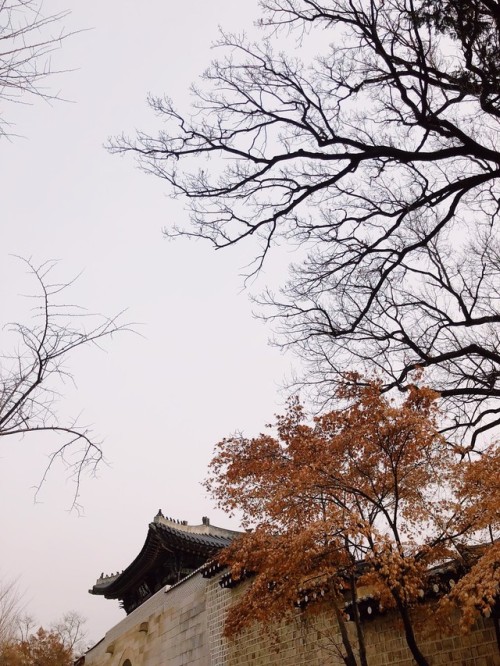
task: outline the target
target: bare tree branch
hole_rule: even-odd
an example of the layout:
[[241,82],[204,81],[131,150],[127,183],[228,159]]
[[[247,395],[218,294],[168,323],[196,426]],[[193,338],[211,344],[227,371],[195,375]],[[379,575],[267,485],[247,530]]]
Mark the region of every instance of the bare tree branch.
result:
[[47,78],[61,72],[53,68],[50,55],[61,46],[62,42],[74,33],[66,32],[62,26],[64,19],[69,15],[69,11],[64,11],[45,14],[43,0],[0,0],[0,98],[2,105],[0,112],[0,135],[10,135],[9,124],[5,114],[6,102],[25,103],[32,97],[38,97],[47,100],[57,99],[59,94],[50,90],[46,83]]
[[4,645],[12,640],[16,637],[18,630],[18,625],[23,608],[22,593],[20,592],[17,580],[3,581],[0,584],[0,646]]
[[[133,152],[144,170],[166,180],[174,194],[187,198],[192,211],[189,225],[166,230],[167,235],[193,236],[209,240],[217,249],[243,242],[254,243],[251,273],[259,270],[277,245],[300,246],[302,259],[293,264],[281,294],[265,294],[263,316],[276,322],[278,344],[295,349],[306,362],[306,373],[298,382],[307,385],[324,404],[330,400],[335,386],[352,368],[381,378],[386,389],[406,390],[414,371],[424,368],[426,381],[442,395],[447,434],[468,447],[498,423],[493,411],[500,395],[499,300],[500,296],[498,228],[500,156],[498,137],[500,114],[500,5],[497,0],[330,0],[263,0],[263,39],[251,44],[243,37],[223,34],[219,45],[225,55],[213,62],[194,91],[196,98],[192,112],[180,113],[169,99],[151,97],[150,104],[164,124],[155,136],[141,131],[134,140],[123,137],[112,142],[111,150],[120,153]],[[299,44],[322,43],[325,30],[331,42],[315,60],[303,61],[309,52]],[[292,38],[290,51],[273,51],[273,42]]]
[[87,632],[85,628],[86,618],[76,611],[72,610],[65,613],[60,620],[53,624],[51,628],[60,638],[65,647],[69,649],[75,658],[79,657],[85,650],[85,643],[87,636]]
[[15,342],[11,351],[4,350],[0,357],[0,437],[23,436],[35,433],[48,432],[60,437],[62,441],[49,456],[49,461],[36,491],[37,496],[56,460],[62,462],[76,483],[72,506],[78,509],[78,498],[82,474],[94,472],[103,457],[101,442],[95,438],[89,427],[80,425],[77,421],[62,424],[57,413],[58,384],[64,380],[73,379],[66,363],[74,351],[82,347],[93,346],[100,347],[101,342],[118,332],[130,330],[130,326],[123,322],[123,312],[112,317],[90,314],[80,307],[62,300],[71,284],[52,281],[55,262],[47,262],[38,266],[28,260],[24,260],[37,286],[37,293],[29,297],[34,300],[31,322],[27,323],[13,322],[4,328]]

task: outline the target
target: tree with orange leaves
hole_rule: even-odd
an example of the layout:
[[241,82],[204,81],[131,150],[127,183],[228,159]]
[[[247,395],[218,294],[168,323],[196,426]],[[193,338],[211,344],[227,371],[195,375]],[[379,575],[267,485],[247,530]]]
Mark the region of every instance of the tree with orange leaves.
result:
[[[302,600],[323,599],[323,603],[308,604],[310,610],[322,608],[329,601],[339,625],[342,642],[342,656],[347,666],[367,666],[363,629],[355,601],[359,584],[369,584],[385,607],[392,607],[400,614],[408,646],[418,666],[429,665],[417,643],[410,610],[421,596],[429,567],[457,553],[456,547],[474,527],[473,499],[455,490],[458,469],[455,454],[437,429],[436,394],[429,389],[412,386],[401,404],[381,394],[379,384],[343,389],[338,397],[349,401],[346,407],[317,417],[308,425],[302,406],[292,400],[286,414],[277,418],[275,433],[248,439],[237,435],[219,442],[206,486],[222,508],[243,513],[243,526],[250,530],[227,549],[219,560],[230,567],[233,580],[242,577],[245,571],[255,572],[243,596],[229,611],[225,631],[230,636],[256,620],[267,623],[293,614]],[[347,633],[342,608],[346,595],[351,599],[356,629],[358,658]]]
[[500,583],[500,541],[498,537],[500,530],[500,451],[495,441],[478,453],[475,459],[462,461],[457,479],[457,494],[461,501],[464,521],[473,527],[473,535],[481,545],[469,554],[470,563],[469,570],[453,589],[445,600],[446,605],[453,604],[461,611],[461,626],[466,631],[470,629],[479,614],[493,617],[497,643],[500,650],[500,614],[498,610]]
[[59,634],[55,631],[47,631],[40,627],[36,633],[32,634],[24,640],[14,641],[1,646],[0,651],[0,662],[1,666],[72,666],[73,660],[73,654],[70,646],[65,646]]

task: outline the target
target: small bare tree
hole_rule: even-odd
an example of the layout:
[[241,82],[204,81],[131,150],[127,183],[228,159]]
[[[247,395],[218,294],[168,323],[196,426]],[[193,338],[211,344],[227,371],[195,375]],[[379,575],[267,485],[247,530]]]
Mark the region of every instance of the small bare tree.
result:
[[31,634],[33,634],[36,629],[36,622],[34,617],[28,612],[18,615],[16,638],[21,641],[28,641]]
[[64,614],[61,619],[52,625],[51,630],[57,634],[65,647],[71,650],[72,654],[76,657],[80,656],[85,651],[85,642],[87,637],[87,633],[85,628],[86,618],[77,611],[72,610]]
[[40,490],[50,470],[56,461],[61,461],[75,478],[76,485],[73,506],[76,507],[81,479],[84,472],[93,472],[103,456],[100,442],[94,438],[88,426],[81,426],[75,421],[62,424],[55,408],[58,395],[58,385],[61,381],[73,377],[65,364],[72,352],[82,347],[97,346],[105,338],[111,337],[115,333],[129,328],[121,322],[121,313],[113,317],[90,314],[80,307],[66,302],[63,298],[72,283],[52,281],[51,274],[54,268],[54,262],[47,262],[39,266],[25,260],[31,275],[37,283],[38,293],[32,296],[35,304],[32,310],[32,317],[29,323],[14,322],[6,325],[3,329],[15,342],[10,352],[4,349],[0,356],[0,438],[47,432],[61,436],[63,440],[50,455],[48,464],[36,492]]
[[[27,96],[35,96],[47,99],[55,99],[58,93],[51,93],[45,85],[45,80],[52,74],[56,73],[51,65],[50,56],[71,33],[63,31],[62,22],[69,13],[65,11],[44,15],[41,0],[0,0],[0,100],[4,108],[4,101],[24,102]],[[0,112],[0,136],[5,135],[7,122],[2,108]]]
[[13,640],[17,635],[19,622],[22,610],[22,593],[20,592],[18,584],[15,579],[10,581],[0,581],[0,646],[8,643]]

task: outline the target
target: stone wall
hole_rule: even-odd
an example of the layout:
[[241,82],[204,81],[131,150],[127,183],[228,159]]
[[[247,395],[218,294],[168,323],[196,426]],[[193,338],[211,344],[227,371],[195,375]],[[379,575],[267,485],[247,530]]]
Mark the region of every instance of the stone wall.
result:
[[162,590],[154,595],[109,631],[103,640],[87,653],[84,666],[121,666],[127,658],[133,666],[210,666],[208,650],[206,619],[206,587],[207,581],[198,574],[194,574],[167,591]]
[[[207,581],[197,572],[168,591],[160,591],[108,632],[103,640],[86,655],[85,666],[122,666],[127,658],[133,666],[304,666],[343,666],[338,649],[340,639],[334,618],[326,613],[313,617],[298,612],[294,620],[280,625],[267,632],[261,627],[254,627],[246,631],[235,640],[229,641],[223,636],[224,617],[229,604],[244,592],[244,585],[231,590],[219,587],[219,575]],[[500,661],[492,621],[481,619],[469,635],[460,635],[458,631],[447,633],[437,626],[422,628],[419,637],[419,645],[433,666],[500,666]],[[414,663],[405,642],[400,624],[394,615],[388,614],[366,621],[365,626],[369,666],[409,666]]]
[[[211,666],[345,666],[339,655],[340,636],[334,615],[326,613],[312,617],[299,612],[293,621],[281,624],[267,632],[261,627],[254,627],[242,633],[237,639],[229,641],[223,637],[224,615],[229,604],[244,592],[243,584],[231,590],[220,588],[218,575],[210,581],[207,590],[208,630]],[[471,633],[464,635],[459,633],[457,623],[449,632],[432,622],[422,626],[417,632],[417,638],[420,648],[433,666],[500,666],[500,659],[492,620],[479,620]],[[364,622],[368,662],[370,666],[411,666],[414,662],[405,641],[402,626],[396,615],[386,614]],[[354,623],[347,623],[350,630],[354,632]]]

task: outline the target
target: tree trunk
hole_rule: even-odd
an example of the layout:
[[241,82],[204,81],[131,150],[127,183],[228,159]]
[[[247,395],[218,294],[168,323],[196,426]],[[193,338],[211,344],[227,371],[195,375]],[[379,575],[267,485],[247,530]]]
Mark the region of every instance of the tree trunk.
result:
[[352,647],[348,633],[345,625],[345,621],[342,612],[334,600],[333,604],[334,610],[339,627],[343,644],[346,651],[346,655],[344,659],[346,666],[358,666],[356,658],[354,653]]
[[408,609],[403,603],[401,599],[397,593],[392,592],[394,598],[395,598],[398,610],[402,620],[404,628],[406,641],[409,648],[418,666],[429,666],[429,662],[421,652],[417,644],[413,628]]
[[366,648],[363,629],[357,603],[357,595],[356,580],[354,574],[351,573],[350,578],[350,588],[353,607],[354,619],[356,628],[359,651],[359,654],[361,666],[368,666],[368,663],[366,653]]
[[499,612],[495,610],[492,617],[494,626],[497,645],[500,654],[500,614]]

